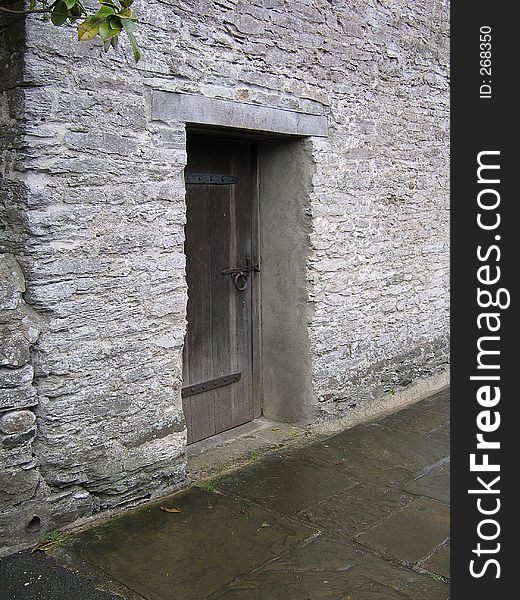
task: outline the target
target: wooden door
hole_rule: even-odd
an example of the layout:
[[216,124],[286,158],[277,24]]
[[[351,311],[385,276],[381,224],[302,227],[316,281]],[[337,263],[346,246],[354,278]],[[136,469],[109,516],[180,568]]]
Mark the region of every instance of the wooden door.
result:
[[256,185],[251,142],[247,141],[193,136],[188,139],[188,160],[185,172],[187,215],[185,248],[188,290],[187,329],[183,361],[183,407],[187,422],[188,444],[253,420],[255,415],[253,392],[252,335],[252,293],[256,280],[253,234],[253,213]]

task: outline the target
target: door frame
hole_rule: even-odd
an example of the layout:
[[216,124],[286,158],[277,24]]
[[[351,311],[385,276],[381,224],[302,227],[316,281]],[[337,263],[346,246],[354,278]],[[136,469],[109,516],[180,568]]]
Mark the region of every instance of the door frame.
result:
[[252,280],[256,285],[252,286],[251,303],[251,324],[252,330],[251,334],[252,346],[252,377],[253,397],[254,419],[261,417],[263,413],[263,381],[262,358],[262,330],[261,326],[262,300],[262,274],[261,251],[259,174],[258,143],[252,140],[251,155],[251,172],[254,178],[252,189],[252,197],[251,201],[252,211],[252,230],[251,234],[252,260],[260,265],[260,271],[253,275]]

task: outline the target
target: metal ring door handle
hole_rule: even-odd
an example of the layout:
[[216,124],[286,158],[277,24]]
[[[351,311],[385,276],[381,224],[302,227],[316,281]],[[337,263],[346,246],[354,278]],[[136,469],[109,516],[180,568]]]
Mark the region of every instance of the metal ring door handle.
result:
[[236,290],[241,292],[245,290],[247,286],[249,274],[245,272],[239,272],[234,275],[233,279]]

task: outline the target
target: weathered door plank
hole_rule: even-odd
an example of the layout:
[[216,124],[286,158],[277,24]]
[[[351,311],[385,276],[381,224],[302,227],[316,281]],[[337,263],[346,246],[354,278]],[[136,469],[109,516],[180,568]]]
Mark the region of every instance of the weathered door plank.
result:
[[188,305],[188,326],[184,354],[183,388],[240,371],[241,376],[238,382],[182,399],[187,422],[189,443],[252,420],[255,416],[253,398],[252,371],[252,287],[255,283],[254,274],[250,275],[246,289],[240,292],[235,289],[232,276],[221,274],[222,270],[244,265],[247,253],[251,256],[253,183],[250,142],[194,137],[189,141],[187,172],[232,175],[227,186],[219,179],[218,184],[186,184],[187,217],[185,250],[187,255]]

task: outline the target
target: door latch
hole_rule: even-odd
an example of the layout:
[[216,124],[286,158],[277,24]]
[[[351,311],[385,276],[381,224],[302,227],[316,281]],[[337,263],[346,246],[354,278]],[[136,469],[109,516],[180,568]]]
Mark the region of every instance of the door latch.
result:
[[260,268],[258,264],[251,264],[251,259],[249,254],[246,254],[246,266],[222,270],[221,273],[223,275],[232,275],[233,279],[234,285],[237,291],[243,291],[246,289],[250,273],[259,272]]

